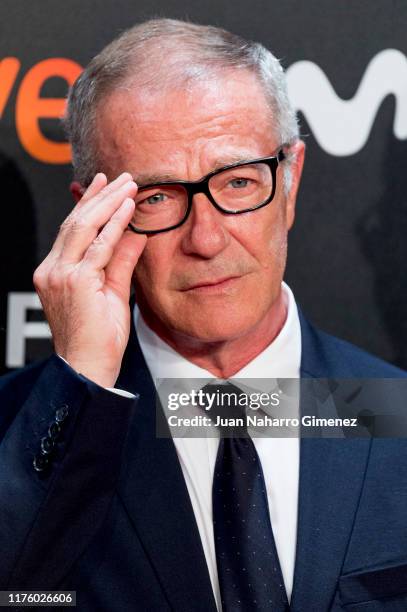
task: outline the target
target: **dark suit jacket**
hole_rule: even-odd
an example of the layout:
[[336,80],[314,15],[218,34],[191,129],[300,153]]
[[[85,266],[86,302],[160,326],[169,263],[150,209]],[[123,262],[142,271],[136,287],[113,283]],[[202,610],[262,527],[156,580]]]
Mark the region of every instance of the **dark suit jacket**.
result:
[[[216,612],[215,603],[199,534],[173,440],[155,438],[155,400],[153,384],[134,334],[130,339],[117,386],[138,394],[135,400],[114,395],[77,374],[55,356],[43,363],[5,377],[0,384],[0,420],[2,441],[0,449],[0,589],[76,589],[79,611],[136,611]],[[291,608],[294,612],[335,611],[363,612],[407,610],[407,443],[404,439],[302,439],[300,449],[300,477],[297,551]],[[402,377],[406,374],[345,343],[316,330],[302,317],[302,377],[339,378]],[[70,411],[57,437],[57,449],[48,470],[39,474],[33,468],[33,458],[38,452],[41,442],[61,405]]]

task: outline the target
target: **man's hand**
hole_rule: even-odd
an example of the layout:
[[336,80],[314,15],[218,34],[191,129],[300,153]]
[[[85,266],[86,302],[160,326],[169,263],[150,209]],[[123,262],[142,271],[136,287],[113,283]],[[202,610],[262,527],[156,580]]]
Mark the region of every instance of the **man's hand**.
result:
[[77,371],[104,387],[113,387],[118,376],[124,351],[128,341],[131,315],[128,303],[129,299],[132,274],[147,241],[146,236],[125,231],[134,211],[134,197],[138,188],[129,173],[122,174],[108,185],[106,175],[98,173],[72,212],[63,223],[50,253],[34,273],[34,284],[40,298],[52,332],[56,352],[66,360]]

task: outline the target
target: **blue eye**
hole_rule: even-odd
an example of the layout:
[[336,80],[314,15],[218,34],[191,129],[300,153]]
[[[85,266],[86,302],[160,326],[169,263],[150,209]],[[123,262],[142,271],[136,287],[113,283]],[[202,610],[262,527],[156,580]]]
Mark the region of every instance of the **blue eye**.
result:
[[147,198],[146,199],[145,201],[149,204],[157,204],[163,202],[166,197],[165,194],[159,193],[157,193]]
[[235,188],[244,188],[248,186],[249,180],[250,179],[238,178],[237,178],[232,180],[231,179],[230,184]]

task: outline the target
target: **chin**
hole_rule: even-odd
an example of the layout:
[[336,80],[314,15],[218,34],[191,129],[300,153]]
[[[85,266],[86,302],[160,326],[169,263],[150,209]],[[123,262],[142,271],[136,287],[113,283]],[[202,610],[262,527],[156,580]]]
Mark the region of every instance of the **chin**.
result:
[[202,342],[215,343],[230,341],[246,335],[255,327],[261,318],[261,315],[255,317],[253,312],[247,313],[240,312],[233,316],[227,312],[207,314],[203,312],[191,319],[175,320],[174,325],[170,325],[176,333]]

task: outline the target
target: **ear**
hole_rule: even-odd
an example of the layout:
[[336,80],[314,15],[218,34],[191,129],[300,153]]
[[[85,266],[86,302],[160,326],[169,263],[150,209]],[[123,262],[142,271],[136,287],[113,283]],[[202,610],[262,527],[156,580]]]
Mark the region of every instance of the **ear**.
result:
[[305,143],[299,139],[290,149],[289,155],[294,157],[291,163],[291,184],[290,189],[286,197],[286,220],[287,230],[291,229],[295,218],[295,209],[297,196],[301,178],[305,154]]
[[74,199],[75,203],[78,203],[79,201],[82,197],[85,191],[85,190],[78,181],[73,181],[70,185],[70,191]]

